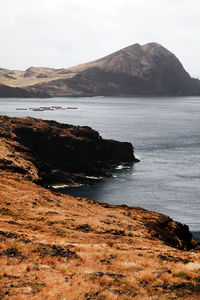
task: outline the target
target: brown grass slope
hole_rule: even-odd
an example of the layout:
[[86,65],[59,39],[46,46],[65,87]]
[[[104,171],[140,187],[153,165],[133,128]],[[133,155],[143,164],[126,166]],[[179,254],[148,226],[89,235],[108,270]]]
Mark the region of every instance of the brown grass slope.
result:
[[[0,163],[0,299],[56,299],[61,300],[92,299],[199,299],[200,287],[200,257],[198,244],[192,238],[187,226],[175,222],[166,216],[140,208],[96,203],[91,200],[73,197],[56,193],[34,182],[38,182],[38,166],[34,163],[33,152],[28,150],[28,145],[23,145],[16,138],[16,129],[20,122],[28,127],[27,122],[35,124],[33,128],[38,130],[42,127],[51,128],[53,136],[60,129],[59,124],[45,123],[41,120],[8,118],[3,129],[1,125]],[[21,167],[28,172],[22,172]],[[9,161],[6,169],[6,160]],[[8,132],[12,135],[10,139]],[[74,138],[78,136],[78,131]]]

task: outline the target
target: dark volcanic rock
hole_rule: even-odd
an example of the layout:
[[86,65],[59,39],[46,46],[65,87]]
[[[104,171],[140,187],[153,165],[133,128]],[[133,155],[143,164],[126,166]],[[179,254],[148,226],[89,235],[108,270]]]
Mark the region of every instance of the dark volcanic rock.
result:
[[49,94],[44,91],[39,91],[35,90],[31,91],[23,88],[13,87],[8,86],[0,84],[0,98],[2,97],[9,98],[7,97],[12,98],[14,97],[19,98],[26,98],[39,97],[43,97],[41,98],[48,96],[48,95]]
[[189,227],[178,222],[174,222],[170,217],[164,215],[160,215],[156,222],[147,221],[147,225],[149,229],[152,236],[153,237],[158,238],[163,241],[168,245],[184,250],[189,250],[195,247],[196,247],[197,243],[193,243],[192,234],[189,230]]
[[0,139],[6,139],[7,144],[9,142],[12,147],[14,142],[18,143],[14,145],[15,151],[18,151],[18,157],[22,156],[26,161],[23,166],[22,162],[20,168],[14,164],[12,157],[9,159],[1,159],[0,166],[3,169],[26,174],[28,169],[27,163],[31,169],[30,161],[35,167],[39,175],[39,180],[44,183],[57,182],[63,182],[71,178],[72,174],[78,174],[98,176],[106,176],[107,170],[112,168],[121,163],[132,163],[137,161],[133,153],[133,146],[129,143],[102,139],[98,133],[90,128],[57,123],[56,121],[44,121],[40,119],[26,118],[11,118],[3,116],[0,119]]
[[78,257],[76,253],[75,252],[68,249],[69,248],[64,248],[60,246],[55,245],[51,245],[47,244],[48,245],[42,244],[40,244],[36,250],[35,251],[35,252],[39,252],[41,256],[47,256],[45,255],[54,256],[52,257],[56,256],[72,258],[76,258]]
[[0,97],[28,97],[30,93],[27,91],[23,89],[19,88],[15,88],[8,86],[0,84]]

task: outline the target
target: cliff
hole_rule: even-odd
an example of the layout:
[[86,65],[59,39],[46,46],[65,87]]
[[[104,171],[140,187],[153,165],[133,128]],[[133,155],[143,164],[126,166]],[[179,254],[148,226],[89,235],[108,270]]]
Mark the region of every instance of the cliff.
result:
[[65,124],[61,124],[54,121],[47,121],[27,117],[21,118],[11,118],[4,116],[0,116],[0,135],[1,145],[5,151],[1,152],[3,156],[0,161],[0,167],[5,170],[10,170],[15,171],[34,181],[46,184],[60,182],[72,182],[76,177],[89,175],[92,176],[110,176],[108,170],[113,168],[122,163],[132,163],[138,161],[134,156],[132,143],[101,139],[103,138],[95,131],[88,127],[82,127]]
[[[38,68],[31,67],[25,71],[13,71],[0,69],[0,82],[4,87],[0,87],[0,96],[9,97],[9,88],[5,92],[5,85],[14,88],[21,88],[21,97],[48,97],[83,96],[134,95],[143,95],[150,96],[154,95],[165,96],[200,95],[200,81],[196,79],[191,78],[175,55],[159,44],[155,43],[150,43],[142,46],[137,43],[95,61],[73,67],[66,69]],[[16,89],[16,97],[20,97],[20,93]],[[13,88],[10,92],[10,97],[13,97]]]
[[[66,169],[69,176],[74,176],[74,171],[88,172],[82,160],[86,160],[92,168],[88,170],[95,173],[97,166],[105,174],[107,167],[122,161],[135,162],[132,145],[125,143],[103,140],[98,133],[87,127],[77,127],[69,125],[29,118],[15,118],[1,117],[0,126],[0,277],[0,299],[43,299],[47,300],[60,299],[154,299],[198,299],[200,288],[199,280],[200,276],[199,261],[200,257],[198,243],[192,239],[192,235],[187,226],[176,222],[164,215],[136,207],[118,206],[95,202],[81,197],[76,198],[53,192],[40,184],[58,180],[57,176],[46,174],[54,170],[62,172],[62,179],[66,180]],[[77,158],[81,164],[78,168]],[[115,151],[114,158],[110,155]],[[122,154],[123,149],[127,154]]]

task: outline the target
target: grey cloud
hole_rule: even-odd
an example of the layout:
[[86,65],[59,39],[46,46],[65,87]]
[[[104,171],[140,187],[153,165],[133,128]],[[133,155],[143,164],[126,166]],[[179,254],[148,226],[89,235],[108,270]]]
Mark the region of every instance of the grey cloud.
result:
[[89,0],[1,0],[0,23],[1,54],[0,63],[0,67],[20,69],[24,69],[30,66],[66,67],[96,59],[119,49],[137,42],[142,44],[154,41],[162,44],[176,54],[191,75],[200,75],[200,69],[198,64],[198,60],[200,49],[199,35],[200,29],[200,22],[199,18],[200,8],[200,2],[196,0],[112,0],[103,0],[99,1]]

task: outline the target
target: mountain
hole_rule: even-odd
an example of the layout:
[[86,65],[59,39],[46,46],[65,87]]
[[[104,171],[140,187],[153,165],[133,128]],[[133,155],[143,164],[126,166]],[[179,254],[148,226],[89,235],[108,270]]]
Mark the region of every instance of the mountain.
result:
[[[129,207],[125,205],[114,205],[106,203],[106,197],[102,203],[80,197],[74,197],[56,191],[54,184],[58,184],[62,187],[82,182],[86,185],[92,184],[99,185],[92,176],[105,176],[107,171],[115,164],[134,161],[133,146],[129,143],[102,139],[98,133],[89,127],[75,126],[25,117],[21,118],[12,118],[0,115],[0,280],[0,299],[5,300],[28,299],[43,300],[66,299],[70,300],[137,299],[199,299],[200,283],[200,245],[193,238],[188,226],[172,220],[171,218],[162,214],[137,207]],[[133,202],[136,197],[133,192]]]
[[[92,62],[65,69],[40,68],[32,67],[24,71],[11,71],[4,69],[0,69],[0,84],[4,85],[3,89],[0,85],[0,97],[9,97],[9,91],[3,92],[6,85],[13,89],[10,91],[10,98],[15,92],[14,88],[21,88],[21,97],[33,97],[37,96],[44,97],[80,96],[119,95],[145,95],[149,96],[153,95],[170,96],[193,95],[200,95],[200,80],[191,78],[175,55],[159,44],[155,43],[150,43],[142,46],[137,43],[97,60]],[[16,89],[16,96],[17,98],[20,91]]]

